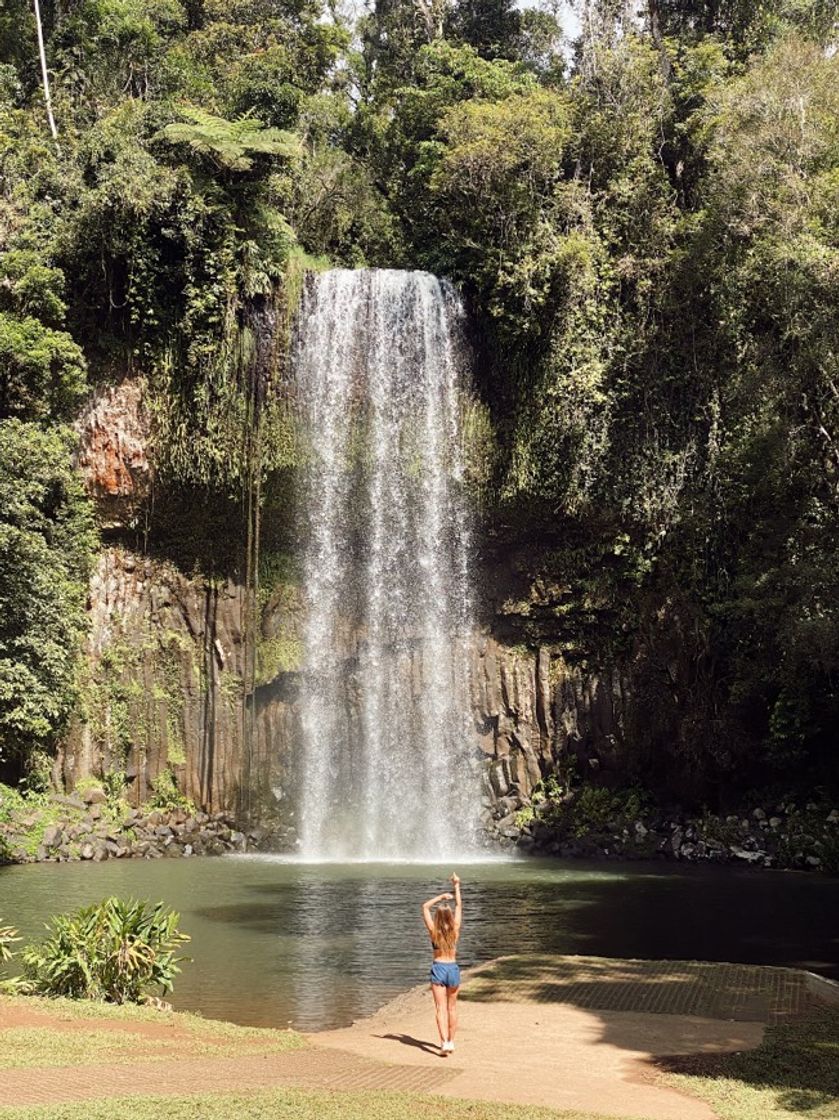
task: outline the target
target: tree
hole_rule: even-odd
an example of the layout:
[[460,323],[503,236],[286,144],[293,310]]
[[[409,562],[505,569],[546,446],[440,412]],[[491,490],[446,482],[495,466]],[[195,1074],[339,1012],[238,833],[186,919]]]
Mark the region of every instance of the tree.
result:
[[14,416],[24,419],[68,418],[79,403],[86,388],[86,363],[81,350],[68,333],[44,326],[39,320],[31,316],[21,318],[0,311],[0,419]]
[[49,748],[63,727],[73,704],[76,666],[87,621],[85,611],[87,580],[96,539],[91,507],[70,459],[74,441],[68,429],[47,428],[13,419],[0,422],[0,652],[0,756],[25,756],[35,748]]
[[53,113],[46,56],[40,10],[39,0],[33,0],[35,18],[36,22],[37,34],[44,98],[49,124],[53,138],[57,139],[58,134]]
[[170,142],[187,144],[192,150],[206,157],[219,168],[231,171],[250,171],[258,155],[291,157],[299,153],[299,144],[296,137],[283,130],[265,127],[260,121],[246,117],[233,122],[212,115],[196,107],[184,107],[181,112],[188,120],[184,123],[172,123],[164,127],[161,135]]

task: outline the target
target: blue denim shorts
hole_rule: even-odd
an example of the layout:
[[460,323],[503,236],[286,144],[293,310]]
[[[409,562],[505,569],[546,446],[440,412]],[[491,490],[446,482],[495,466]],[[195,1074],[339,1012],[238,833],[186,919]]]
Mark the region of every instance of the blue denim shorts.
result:
[[448,988],[455,988],[460,986],[461,980],[459,967],[457,963],[451,962],[434,961],[431,966],[429,978],[431,984],[435,984],[444,986]]

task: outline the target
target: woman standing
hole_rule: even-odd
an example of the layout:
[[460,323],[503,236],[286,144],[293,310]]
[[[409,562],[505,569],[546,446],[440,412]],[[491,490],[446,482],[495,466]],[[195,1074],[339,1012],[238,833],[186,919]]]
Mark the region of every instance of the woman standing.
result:
[[[435,1006],[436,1021],[441,1043],[441,1056],[447,1056],[454,1051],[454,1040],[457,1024],[457,997],[460,984],[460,971],[456,961],[456,947],[460,932],[462,917],[462,907],[459,876],[453,872],[451,879],[454,893],[444,893],[427,900],[422,907],[423,919],[431,940],[433,951],[433,959],[430,974],[430,984]],[[454,899],[455,903],[454,913],[448,906],[439,904]],[[439,906],[432,916],[431,910],[435,905]]]

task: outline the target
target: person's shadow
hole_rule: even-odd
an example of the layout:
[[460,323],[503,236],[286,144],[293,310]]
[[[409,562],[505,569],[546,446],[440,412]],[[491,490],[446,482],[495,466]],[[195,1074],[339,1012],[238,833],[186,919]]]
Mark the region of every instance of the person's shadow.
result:
[[439,1056],[440,1050],[439,1046],[429,1042],[420,1040],[405,1034],[398,1034],[390,1033],[382,1035],[376,1036],[380,1038],[399,1042],[404,1045],[411,1046],[423,1050],[424,1052]]

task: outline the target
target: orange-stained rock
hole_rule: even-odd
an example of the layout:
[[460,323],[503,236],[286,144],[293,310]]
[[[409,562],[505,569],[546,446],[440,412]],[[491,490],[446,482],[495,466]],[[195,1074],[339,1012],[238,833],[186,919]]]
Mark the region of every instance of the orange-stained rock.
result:
[[151,469],[148,451],[150,428],[149,414],[144,400],[145,380],[139,377],[122,380],[119,384],[99,386],[95,389],[75,426],[80,438],[76,461],[91,494],[95,498],[101,524],[107,529],[133,525],[149,492]]

